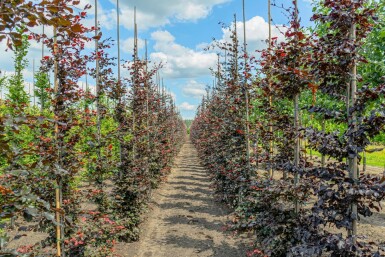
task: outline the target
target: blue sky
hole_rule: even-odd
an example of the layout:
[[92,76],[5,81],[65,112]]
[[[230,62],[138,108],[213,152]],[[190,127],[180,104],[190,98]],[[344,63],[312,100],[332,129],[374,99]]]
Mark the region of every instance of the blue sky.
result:
[[[121,58],[127,60],[131,59],[133,44],[133,10],[135,5],[137,9],[137,21],[139,29],[139,45],[141,49],[140,56],[144,56],[144,40],[148,39],[148,48],[150,59],[154,62],[162,62],[165,66],[160,72],[168,89],[174,96],[181,113],[186,120],[194,117],[196,108],[200,101],[206,85],[212,85],[213,81],[209,68],[215,65],[217,57],[215,52],[206,52],[202,49],[215,38],[221,40],[228,40],[228,31],[224,31],[218,23],[223,22],[229,25],[233,22],[233,14],[237,14],[238,20],[242,19],[242,0],[120,0]],[[267,0],[245,0],[246,6],[246,26],[248,42],[248,48],[253,51],[264,47],[263,40],[267,38]],[[98,7],[100,25],[104,36],[116,39],[116,0],[99,0]],[[310,25],[311,9],[311,0],[298,0],[302,22],[305,26]],[[275,25],[287,24],[287,18],[280,8],[272,7],[272,15]],[[12,73],[12,52],[4,53],[0,66],[0,70]],[[29,55],[30,60],[34,59],[37,64],[41,55],[39,43],[32,43]],[[84,24],[93,26],[94,10],[92,7]],[[24,73],[27,82],[32,80],[32,60],[28,68]],[[288,7],[292,0],[276,0],[278,6],[282,4]],[[81,0],[82,5],[89,4],[93,5],[94,0]],[[111,55],[117,56],[117,45],[111,49]],[[237,27],[241,30],[243,26],[243,22],[238,22]],[[273,35],[279,36],[278,30],[273,28]],[[0,52],[5,48],[1,45]],[[93,42],[88,47],[93,48]],[[47,34],[50,35],[49,28]]]

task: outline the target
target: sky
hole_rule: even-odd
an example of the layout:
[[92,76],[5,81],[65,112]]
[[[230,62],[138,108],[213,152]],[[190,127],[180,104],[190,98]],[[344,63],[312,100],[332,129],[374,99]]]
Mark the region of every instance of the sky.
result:
[[[132,59],[134,24],[134,6],[137,10],[138,42],[140,50],[139,57],[144,57],[145,39],[148,43],[148,52],[151,63],[163,63],[160,74],[168,91],[172,94],[184,119],[194,119],[196,109],[205,93],[206,86],[213,84],[214,79],[209,68],[215,66],[217,61],[217,53],[213,51],[204,51],[205,47],[212,43],[213,39],[222,40],[229,40],[229,31],[221,27],[220,22],[229,25],[233,24],[235,13],[237,17],[237,27],[238,31],[243,31],[242,14],[242,0],[120,0],[120,38],[121,59],[128,60]],[[267,0],[245,0],[246,20],[246,35],[249,52],[254,53],[254,51],[265,47],[264,41],[268,38]],[[117,21],[116,0],[98,0],[98,17],[103,37],[117,39]],[[37,70],[40,62],[41,54],[41,45],[32,41],[28,56],[29,66],[24,72],[26,82],[32,82],[33,59],[35,61],[35,70]],[[11,74],[13,70],[13,51],[6,51],[5,42],[0,42],[0,49],[1,54],[0,69],[3,74]],[[282,9],[272,6],[273,36],[282,37],[280,33],[283,24],[287,24],[288,20]],[[301,21],[304,26],[311,25],[310,18],[312,14],[311,0],[298,0]],[[94,26],[94,0],[81,0],[81,5],[91,4],[93,6],[88,12],[87,19],[83,22],[88,26]],[[275,0],[277,6],[283,5],[287,7],[291,5],[292,0]],[[117,56],[118,49],[115,41],[109,52],[113,56]],[[50,28],[46,28],[47,35],[53,34]],[[91,50],[94,44],[90,43],[87,47]],[[240,35],[240,41],[243,42],[243,35]],[[37,33],[42,28],[36,28]],[[79,83],[84,85],[84,79]],[[122,76],[126,75],[123,70]]]

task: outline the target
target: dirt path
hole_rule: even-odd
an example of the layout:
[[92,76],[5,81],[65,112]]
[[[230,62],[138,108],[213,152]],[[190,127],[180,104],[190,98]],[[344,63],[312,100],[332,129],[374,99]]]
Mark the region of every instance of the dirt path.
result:
[[122,256],[133,257],[182,257],[199,256],[234,257],[245,256],[244,250],[247,249],[241,243],[229,235],[222,231],[224,225],[227,219],[228,212],[219,204],[214,201],[213,195],[213,191],[210,187],[210,182],[204,169],[200,164],[196,151],[190,141],[187,140],[176,160],[175,165],[166,183],[161,185],[161,189],[154,193],[151,205],[147,219],[142,228],[141,241],[130,244],[122,245],[117,246],[117,253]]

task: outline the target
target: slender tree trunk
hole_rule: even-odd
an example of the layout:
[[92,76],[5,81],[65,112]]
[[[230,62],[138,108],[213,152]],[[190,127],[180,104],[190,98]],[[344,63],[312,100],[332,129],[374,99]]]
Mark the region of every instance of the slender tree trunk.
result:
[[[298,92],[294,97],[294,127],[295,135],[294,156],[294,166],[295,170],[294,177],[294,185],[297,186],[299,182],[299,177],[298,170],[300,162],[300,142],[299,131],[300,123],[299,125],[300,120],[299,107],[299,99],[300,95]],[[298,14],[298,4],[297,0],[293,0],[294,6],[294,10],[295,28],[296,33],[299,21]],[[299,205],[298,200],[295,200],[295,212],[298,213],[299,211]],[[298,38],[296,35],[296,39],[298,42]]]

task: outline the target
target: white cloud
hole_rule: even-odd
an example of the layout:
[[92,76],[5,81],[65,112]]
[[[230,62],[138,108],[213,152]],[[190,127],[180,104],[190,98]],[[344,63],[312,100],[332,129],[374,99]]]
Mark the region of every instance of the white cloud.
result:
[[[138,29],[143,30],[163,26],[171,23],[175,21],[178,22],[195,21],[207,17],[211,12],[213,7],[230,1],[232,0],[194,0],[186,1],[164,0],[161,1],[157,0],[132,0],[128,1],[120,0],[120,24],[129,30],[134,30],[134,6],[137,10],[137,21]],[[100,1],[98,1],[98,17],[101,27],[111,30],[116,26],[117,20],[116,9],[105,10]],[[79,9],[83,9],[86,4],[90,4],[93,7],[86,12],[92,17],[95,13],[94,1],[90,0],[82,0]],[[89,26],[93,26],[94,22],[93,18],[89,18],[85,23]],[[116,5],[116,0],[109,0],[112,4]]]
[[182,92],[185,97],[190,97],[200,99],[202,98],[202,96],[206,95],[205,85],[201,83],[199,83],[194,80],[190,80],[188,83],[183,86]]
[[173,43],[175,39],[175,38],[170,32],[166,31],[156,31],[151,34],[152,39],[158,42],[167,43]]
[[[268,39],[269,31],[269,26],[268,22],[264,18],[259,16],[255,16],[246,22],[246,36],[247,42],[248,52],[254,52],[257,50],[261,50],[267,46],[266,43]],[[287,30],[285,26],[281,25],[274,26],[273,24],[272,29],[272,38],[277,37],[278,41],[283,41],[284,37],[283,33]],[[232,23],[229,28],[222,28],[223,36],[219,41],[224,42],[231,42],[231,30],[234,26],[234,23]],[[238,21],[236,24],[238,35],[239,43],[242,47],[244,40],[243,29],[243,22]]]
[[177,97],[177,96],[174,92],[170,91],[168,93],[172,98],[174,102],[176,101]]
[[183,103],[179,105],[180,110],[185,111],[194,111],[196,108],[196,106],[188,103],[189,102],[183,102]]
[[[139,29],[147,29],[166,25],[171,23],[174,21],[180,22],[191,21],[195,21],[207,17],[211,12],[214,6],[222,4],[232,0],[192,0],[186,1],[164,0],[161,1],[157,0],[131,0],[129,1],[120,1],[120,20],[122,25],[126,28],[132,30],[133,28],[133,19],[134,7],[137,7],[137,23]],[[116,0],[110,0],[111,3],[116,4]]]
[[[110,30],[116,28],[116,22],[117,18],[116,9],[110,9],[108,10],[104,9],[99,0],[98,3],[98,7],[97,5],[98,13],[98,21],[99,25],[105,29]],[[91,5],[90,9],[86,10],[88,17],[84,20],[83,25],[87,26],[85,27],[90,27],[95,26],[94,13],[95,15],[95,1],[89,0],[81,0],[81,2],[78,7],[79,11],[83,10],[86,5]]]
[[[134,39],[135,38],[131,37],[124,40],[122,41],[120,46],[122,51],[125,53],[133,54],[134,44]],[[145,46],[145,41],[142,39],[138,38],[138,50],[143,49]]]
[[214,53],[210,53],[202,51],[196,51],[176,43],[174,36],[167,31],[156,31],[151,34],[152,39],[155,41],[154,50],[156,51],[150,54],[151,59],[157,62],[161,62],[165,65],[162,70],[163,75],[167,78],[191,78],[210,75],[210,71],[209,68],[214,66],[217,60],[217,55]]

